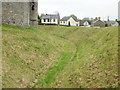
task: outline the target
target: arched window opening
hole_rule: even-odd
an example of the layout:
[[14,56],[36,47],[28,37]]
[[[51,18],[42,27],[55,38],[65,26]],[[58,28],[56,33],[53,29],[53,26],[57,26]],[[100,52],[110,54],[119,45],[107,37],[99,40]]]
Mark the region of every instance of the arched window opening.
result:
[[35,10],[35,6],[33,1],[32,4],[32,10]]

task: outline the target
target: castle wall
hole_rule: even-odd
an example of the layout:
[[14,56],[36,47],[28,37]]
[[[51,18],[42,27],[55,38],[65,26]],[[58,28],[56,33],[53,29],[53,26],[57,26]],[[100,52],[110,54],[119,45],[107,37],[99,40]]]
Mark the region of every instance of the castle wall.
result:
[[17,25],[15,26],[29,27],[29,26],[36,27],[38,26],[38,4],[37,6],[38,2],[34,2],[35,3],[34,8],[34,10],[32,10],[31,4],[32,2],[2,2],[2,24]]
[[38,22],[38,3],[36,2],[30,2],[30,25],[37,28]]
[[30,12],[29,8],[30,8],[29,4],[31,3],[28,2],[24,2],[24,14],[23,25],[24,27],[28,27],[31,26],[30,23]]
[[15,25],[24,27],[24,24],[26,20],[26,18],[24,22],[24,16],[25,18],[24,13],[25,13],[24,9],[25,5],[24,6],[25,2],[2,2],[2,23],[4,24]]

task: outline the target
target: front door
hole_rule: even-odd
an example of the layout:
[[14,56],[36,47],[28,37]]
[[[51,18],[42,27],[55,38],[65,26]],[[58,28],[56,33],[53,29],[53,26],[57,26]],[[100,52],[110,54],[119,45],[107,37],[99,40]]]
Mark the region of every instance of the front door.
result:
[[71,26],[70,21],[68,22],[68,26]]

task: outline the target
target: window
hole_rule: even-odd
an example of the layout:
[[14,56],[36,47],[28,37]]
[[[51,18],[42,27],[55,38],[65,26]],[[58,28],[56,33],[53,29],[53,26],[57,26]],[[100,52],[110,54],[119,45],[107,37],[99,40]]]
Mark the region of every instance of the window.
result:
[[53,21],[55,22],[55,18]]
[[46,22],[46,19],[44,19],[44,22]]
[[50,22],[49,18],[48,21],[49,22]]
[[66,21],[62,22],[65,23],[65,22]]
[[34,2],[32,2],[32,10],[34,10],[35,9],[34,4]]

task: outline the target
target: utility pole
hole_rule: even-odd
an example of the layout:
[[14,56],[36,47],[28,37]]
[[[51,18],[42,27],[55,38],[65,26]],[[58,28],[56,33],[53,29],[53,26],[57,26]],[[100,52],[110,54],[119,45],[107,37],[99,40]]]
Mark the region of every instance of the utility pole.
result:
[[109,15],[108,17],[108,22],[109,20]]

